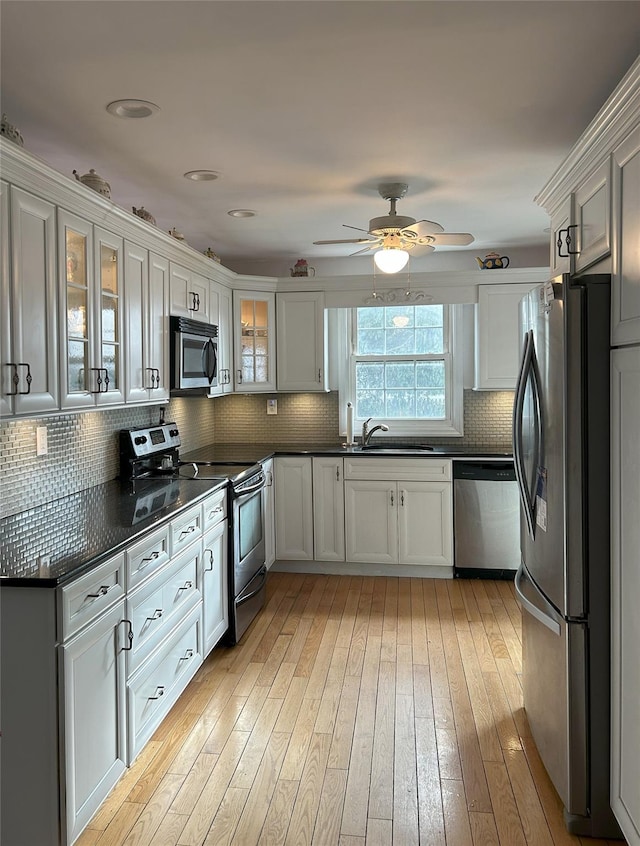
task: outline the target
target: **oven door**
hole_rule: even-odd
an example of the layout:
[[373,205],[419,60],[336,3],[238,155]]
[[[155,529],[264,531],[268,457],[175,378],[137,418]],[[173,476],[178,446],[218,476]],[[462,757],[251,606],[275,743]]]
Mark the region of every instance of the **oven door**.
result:
[[176,337],[176,379],[177,385],[180,389],[195,388],[209,388],[217,385],[218,360],[216,339],[186,332],[177,332]]
[[261,471],[260,474],[247,481],[241,491],[233,491],[233,598],[238,597],[256,574],[265,564],[265,545],[262,500],[264,485],[264,475]]

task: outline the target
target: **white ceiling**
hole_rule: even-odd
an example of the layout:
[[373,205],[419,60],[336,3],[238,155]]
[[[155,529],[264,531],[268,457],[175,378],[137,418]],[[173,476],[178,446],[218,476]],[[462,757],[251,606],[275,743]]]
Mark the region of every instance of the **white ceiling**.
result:
[[[387,213],[388,205],[376,193],[379,181],[409,182],[409,195],[398,203],[398,213],[437,221],[448,231],[472,232],[476,239],[470,252],[546,248],[548,218],[533,200],[637,56],[640,43],[640,3],[588,0],[525,2],[362,0],[229,0],[124,0],[71,2],[4,0],[0,3],[2,110],[24,135],[26,149],[66,174],[94,169],[110,183],[112,201],[126,208],[145,206],[164,230],[175,226],[198,251],[211,246],[227,266],[240,270],[263,263],[281,274],[301,255],[312,263],[347,255],[358,248],[312,246],[314,240],[359,236],[342,223],[367,229],[369,218]],[[104,110],[109,101],[135,97],[159,104],[161,112],[146,120],[118,120]],[[202,168],[221,172],[218,181],[198,183],[183,179],[183,172]],[[233,208],[254,208],[259,216],[242,220],[226,215]],[[430,256],[416,261],[428,270]]]

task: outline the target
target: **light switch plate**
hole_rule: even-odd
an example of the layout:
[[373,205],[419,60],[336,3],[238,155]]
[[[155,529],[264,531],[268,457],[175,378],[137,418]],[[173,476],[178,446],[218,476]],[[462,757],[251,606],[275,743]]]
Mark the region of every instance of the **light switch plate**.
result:
[[36,428],[36,456],[43,456],[48,454],[48,447],[47,430],[46,426],[40,426]]
[[267,399],[267,415],[277,415],[277,399]]

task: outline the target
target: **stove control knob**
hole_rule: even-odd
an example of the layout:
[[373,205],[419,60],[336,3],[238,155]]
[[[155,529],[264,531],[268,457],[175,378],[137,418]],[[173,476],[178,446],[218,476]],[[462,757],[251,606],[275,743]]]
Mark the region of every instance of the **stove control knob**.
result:
[[140,445],[146,443],[148,437],[144,436],[137,436],[134,441],[136,445]]
[[177,437],[179,433],[177,429],[174,428],[169,431],[169,435],[172,437]]

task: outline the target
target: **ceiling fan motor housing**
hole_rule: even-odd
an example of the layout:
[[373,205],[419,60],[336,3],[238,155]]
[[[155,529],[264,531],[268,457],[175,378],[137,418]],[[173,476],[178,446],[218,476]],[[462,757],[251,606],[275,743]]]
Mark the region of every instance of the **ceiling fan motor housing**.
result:
[[369,234],[382,235],[397,232],[417,222],[414,218],[407,216],[395,215],[391,214],[374,218],[369,221]]

